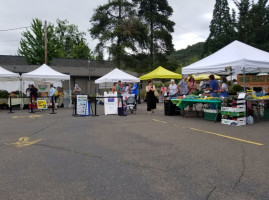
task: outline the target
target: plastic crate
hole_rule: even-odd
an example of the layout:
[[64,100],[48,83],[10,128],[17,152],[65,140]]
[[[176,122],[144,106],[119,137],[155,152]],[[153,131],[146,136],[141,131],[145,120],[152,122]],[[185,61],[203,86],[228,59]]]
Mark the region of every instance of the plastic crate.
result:
[[264,117],[265,119],[269,119],[269,109],[264,109]]
[[219,113],[216,113],[204,112],[204,118],[205,120],[214,121],[217,119],[218,122],[220,118],[219,116]]
[[226,107],[221,107],[221,111],[234,112],[246,112],[246,107],[245,106],[240,108]]
[[246,112],[235,112],[225,111],[221,111],[221,115],[225,115],[237,117],[242,117],[246,116]]
[[222,124],[236,126],[241,126],[246,125],[246,117],[241,117],[243,118],[239,118],[236,120],[222,119],[221,122]]

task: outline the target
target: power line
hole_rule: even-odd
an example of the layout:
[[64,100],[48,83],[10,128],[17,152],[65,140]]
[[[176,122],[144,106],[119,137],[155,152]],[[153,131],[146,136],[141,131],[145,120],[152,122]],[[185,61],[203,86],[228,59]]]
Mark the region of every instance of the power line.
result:
[[8,40],[4,41],[0,41],[0,43],[10,42],[21,41],[19,40]]
[[189,32],[194,34],[202,38],[207,39],[207,37],[200,35],[188,29],[178,25],[175,25],[182,29]]
[[14,28],[10,29],[0,30],[0,32],[9,31],[22,29],[29,28],[32,26],[27,26],[29,27],[22,27]]

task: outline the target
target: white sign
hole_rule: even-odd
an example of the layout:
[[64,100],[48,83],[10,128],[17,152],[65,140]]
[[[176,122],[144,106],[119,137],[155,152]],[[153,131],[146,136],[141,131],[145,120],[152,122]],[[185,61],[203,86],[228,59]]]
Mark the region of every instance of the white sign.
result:
[[246,93],[239,93],[238,98],[239,99],[244,99],[246,95]]
[[86,95],[79,95],[75,96],[77,97],[77,114],[80,115],[89,115],[88,102],[88,96]]
[[118,102],[117,93],[111,94],[106,93],[108,92],[104,92],[104,97],[110,97],[108,98],[104,98],[104,107],[105,115],[112,114],[118,114]]

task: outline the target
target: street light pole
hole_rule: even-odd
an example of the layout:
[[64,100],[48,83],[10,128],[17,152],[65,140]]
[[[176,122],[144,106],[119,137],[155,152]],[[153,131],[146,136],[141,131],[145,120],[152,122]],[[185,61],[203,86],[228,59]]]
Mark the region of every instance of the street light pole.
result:
[[91,75],[90,62],[92,61],[88,60],[88,64],[89,76],[89,91],[88,92],[90,96],[91,92],[91,81],[90,83],[91,79]]

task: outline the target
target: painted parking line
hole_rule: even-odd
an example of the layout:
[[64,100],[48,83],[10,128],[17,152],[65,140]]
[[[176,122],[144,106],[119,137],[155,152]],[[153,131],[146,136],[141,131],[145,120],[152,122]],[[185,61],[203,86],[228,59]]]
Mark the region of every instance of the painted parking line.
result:
[[13,116],[12,119],[14,119],[25,118],[27,116]]
[[29,118],[41,118],[43,116],[41,115],[30,115]]
[[167,122],[158,120],[156,119],[151,119],[154,121],[160,123],[167,124]]
[[41,139],[35,140],[30,140],[30,138],[28,137],[20,137],[17,142],[8,144],[6,145],[12,145],[16,147],[20,148],[32,145],[37,143],[41,141]]
[[238,138],[229,136],[216,133],[207,131],[194,128],[189,128],[192,130],[205,133],[209,134],[214,135],[225,138],[238,141],[242,142],[256,145],[261,146],[265,145],[264,144],[251,141]]

